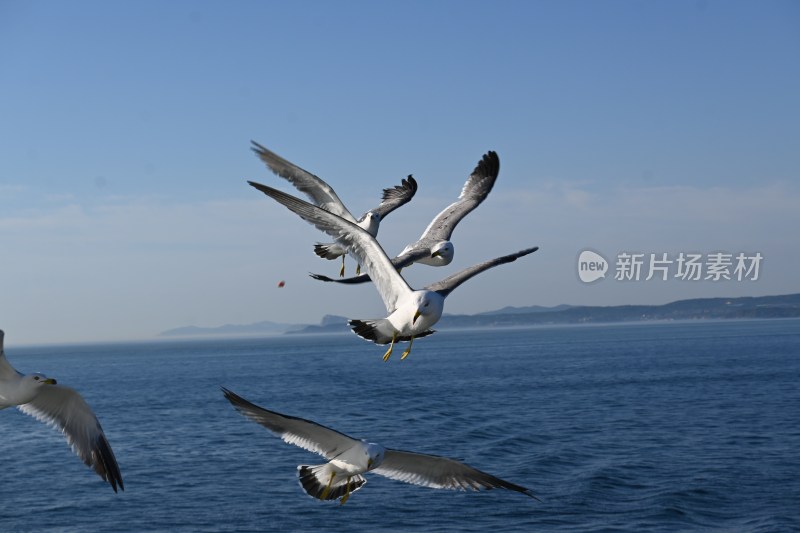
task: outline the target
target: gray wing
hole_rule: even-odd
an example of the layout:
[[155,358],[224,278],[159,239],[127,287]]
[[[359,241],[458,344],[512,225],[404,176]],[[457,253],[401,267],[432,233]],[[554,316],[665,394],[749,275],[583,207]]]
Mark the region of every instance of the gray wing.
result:
[[390,213],[396,209],[407,203],[413,198],[417,191],[418,186],[416,181],[411,174],[407,178],[402,180],[401,184],[392,188],[383,189],[382,202],[377,208],[370,210],[374,213],[378,214],[381,221]]
[[344,205],[331,186],[321,179],[288,161],[254,141],[250,141],[253,145],[251,148],[273,173],[289,181],[300,191],[306,194],[313,203],[318,206],[350,221],[355,223],[355,218]]
[[123,480],[113,452],[94,413],[78,392],[70,388],[57,385],[44,385],[40,389],[35,399],[29,403],[18,406],[21,411],[61,430],[73,451],[117,492],[117,487],[124,490]]
[[[432,252],[427,248],[417,248],[391,259],[391,263],[397,271],[416,262],[420,259],[426,256],[430,256]],[[344,284],[358,284],[371,281],[369,274],[362,274],[358,276],[347,278],[339,278],[335,279],[321,274],[309,273],[310,277],[320,281],[341,283]]]
[[412,290],[393,265],[375,238],[359,226],[316,206],[275,189],[249,180],[250,185],[279,202],[305,220],[332,237],[349,251],[368,272],[384,302],[389,314],[395,310],[398,299],[409,295]]
[[502,488],[518,492],[538,500],[531,490],[496,477],[454,460],[437,456],[397,450],[387,449],[382,463],[373,472],[386,477],[408,483],[439,489],[474,490]]
[[12,367],[5,356],[4,349],[4,332],[0,329],[0,380],[7,379],[18,376],[23,375]]
[[330,460],[352,447],[357,441],[349,436],[311,421],[300,418],[288,416],[264,409],[248,401],[223,387],[222,391],[237,411],[253,421],[265,427],[286,442],[323,456]]
[[484,271],[499,265],[515,261],[517,258],[525,256],[538,250],[538,245],[536,247],[525,249],[515,253],[490,260],[477,264],[462,270],[440,281],[426,287],[426,289],[440,293],[442,296],[446,296],[462,283]]
[[486,198],[493,187],[499,172],[499,158],[495,151],[489,151],[481,159],[465,183],[458,199],[438,214],[428,226],[421,237],[420,241],[435,241],[450,240],[453,231],[462,218],[473,210]]

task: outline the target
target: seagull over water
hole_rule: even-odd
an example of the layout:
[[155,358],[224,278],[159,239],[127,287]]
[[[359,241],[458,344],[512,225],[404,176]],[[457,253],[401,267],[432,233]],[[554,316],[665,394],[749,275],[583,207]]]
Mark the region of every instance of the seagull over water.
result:
[[341,498],[340,503],[344,505],[353,492],[361,488],[367,481],[362,474],[370,471],[388,478],[437,489],[474,490],[501,488],[518,492],[538,500],[531,490],[488,474],[455,460],[433,455],[390,449],[374,443],[356,439],[332,429],[305,419],[284,415],[261,408],[223,387],[223,394],[241,414],[266,428],[286,442],[325,457],[329,462],[319,465],[298,465],[298,475],[301,485],[308,495],[319,499],[332,501]]
[[0,409],[14,406],[24,413],[32,416],[62,431],[73,451],[117,492],[117,487],[124,490],[121,474],[112,450],[94,413],[78,392],[70,388],[58,385],[56,380],[37,373],[24,375],[15,370],[7,361],[3,348],[4,332],[0,329]]
[[[362,227],[373,236],[377,236],[380,223],[388,214],[411,200],[417,191],[418,186],[416,180],[410,175],[397,186],[383,190],[382,201],[379,206],[366,212],[357,220],[344,205],[331,186],[321,179],[288,161],[254,141],[251,148],[273,173],[289,181],[300,191],[306,194],[313,204],[318,206]],[[337,243],[321,244],[317,243],[313,249],[319,257],[332,260],[342,256],[342,265],[339,276],[344,277],[344,257],[347,250]],[[360,274],[360,263],[355,274]]]
[[[465,183],[457,200],[449,205],[435,217],[415,243],[407,245],[398,256],[392,259],[392,263],[398,271],[414,263],[419,263],[432,266],[444,266],[450,264],[454,256],[454,246],[450,239],[457,224],[468,214],[480,205],[492,189],[499,173],[499,158],[495,151],[489,151],[481,159]],[[369,275],[365,274],[350,278],[336,280],[320,274],[311,274],[311,277],[322,281],[355,284],[370,281]]]
[[402,355],[401,360],[408,356],[415,337],[423,337],[435,332],[430,329],[442,316],[445,298],[462,283],[483,271],[510,262],[536,251],[538,247],[528,248],[512,254],[486,261],[460,271],[421,290],[413,290],[394,266],[375,238],[361,227],[334,214],[283,192],[249,180],[250,185],[282,204],[305,220],[331,236],[359,261],[367,270],[384,302],[389,316],[381,319],[351,319],[349,324],[354,332],[363,338],[382,345],[391,344],[382,358],[388,361],[396,341],[408,341],[409,345]]

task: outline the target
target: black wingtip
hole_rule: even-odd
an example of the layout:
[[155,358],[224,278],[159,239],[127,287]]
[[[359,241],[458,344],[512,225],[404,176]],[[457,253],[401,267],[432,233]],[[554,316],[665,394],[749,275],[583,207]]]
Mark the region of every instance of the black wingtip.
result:
[[327,282],[332,282],[342,284],[359,284],[371,281],[371,279],[368,274],[362,274],[358,276],[349,278],[334,279],[320,274],[313,273],[309,273],[309,276],[316,280]]
[[483,175],[496,177],[499,173],[500,162],[499,161],[499,157],[496,152],[491,150],[484,154],[481,160],[475,168],[474,173],[478,173]]
[[119,467],[110,445],[104,435],[101,433],[95,443],[95,450],[92,451],[94,462],[93,467],[97,474],[111,486],[115,493],[118,493],[118,488],[124,491],[124,485]]
[[227,399],[233,403],[237,400],[241,400],[244,398],[242,398],[228,389],[223,386],[220,387],[220,388],[224,395],[226,399]]
[[401,184],[396,186],[383,189],[382,198],[383,201],[395,198],[405,198],[406,196],[413,197],[417,191],[418,184],[411,174],[406,178],[402,179]]

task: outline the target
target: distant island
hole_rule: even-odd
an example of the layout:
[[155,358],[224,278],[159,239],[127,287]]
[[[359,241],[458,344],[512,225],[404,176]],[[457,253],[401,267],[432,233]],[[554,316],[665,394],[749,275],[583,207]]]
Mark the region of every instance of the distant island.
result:
[[[675,320],[778,318],[800,317],[800,294],[753,297],[686,299],[662,305],[581,306],[560,305],[553,307],[534,306],[522,307],[506,307],[498,310],[469,315],[453,315],[445,314],[437,324],[435,329],[487,327],[507,327],[556,324],[588,324]],[[228,325],[211,328],[204,328],[191,326],[172,329],[158,334],[165,337],[208,336],[245,336],[293,334],[336,333],[349,331],[346,317],[326,315],[319,325],[284,324],[265,321],[247,325]]]

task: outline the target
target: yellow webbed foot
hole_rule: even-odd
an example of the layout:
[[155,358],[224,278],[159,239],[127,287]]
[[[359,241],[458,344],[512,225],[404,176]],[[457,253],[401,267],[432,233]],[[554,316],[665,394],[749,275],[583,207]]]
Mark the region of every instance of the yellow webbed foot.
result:
[[320,499],[325,500],[326,500],[328,495],[329,495],[332,483],[336,474],[335,472],[332,472],[329,481],[327,485],[323,491],[320,496]]
[[389,357],[391,356],[396,339],[396,333],[392,336],[392,340],[388,349],[385,353],[383,357],[384,362],[388,361]]
[[345,269],[345,255],[343,255],[342,258],[342,264],[339,275],[341,276],[339,277],[344,277]]
[[413,336],[411,336],[410,340],[409,345],[405,351],[401,354],[401,360],[404,360],[409,354],[411,350],[411,348],[413,344]]
[[340,505],[344,505],[349,498],[351,493],[350,488],[350,481],[351,477],[349,475],[347,478],[346,491],[345,495],[341,498],[340,503]]
[[360,270],[361,272],[360,265],[361,264],[358,264],[356,270],[356,276],[360,275]]

